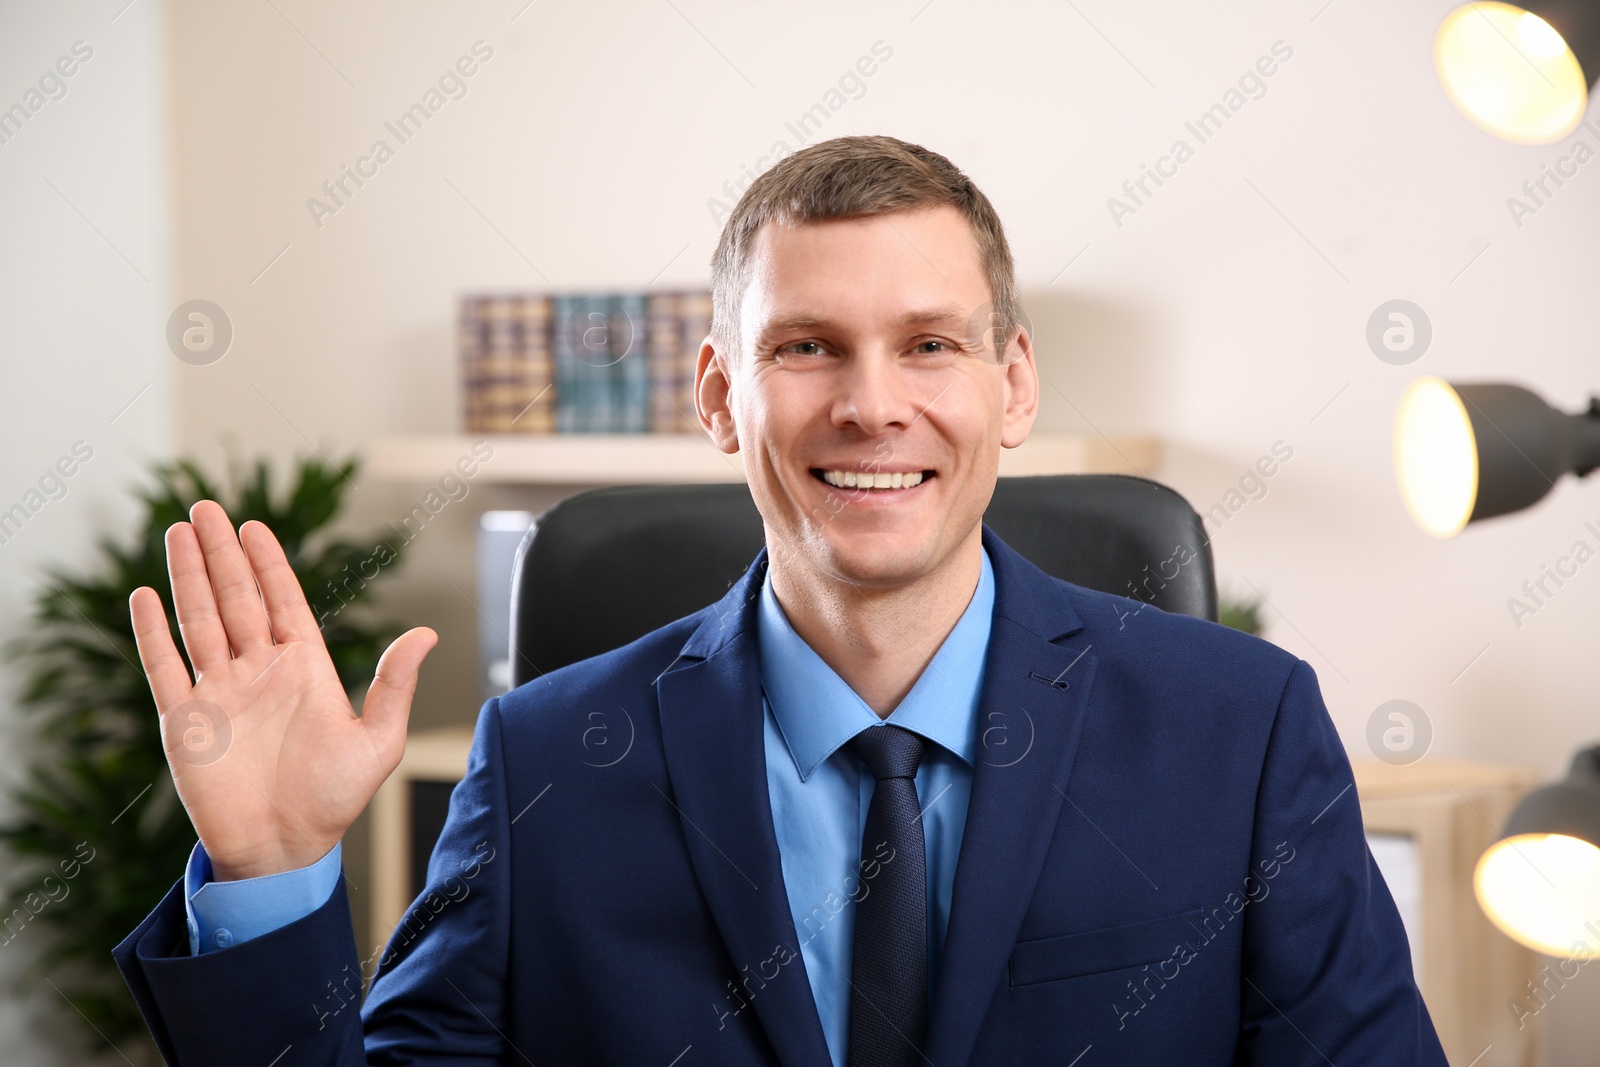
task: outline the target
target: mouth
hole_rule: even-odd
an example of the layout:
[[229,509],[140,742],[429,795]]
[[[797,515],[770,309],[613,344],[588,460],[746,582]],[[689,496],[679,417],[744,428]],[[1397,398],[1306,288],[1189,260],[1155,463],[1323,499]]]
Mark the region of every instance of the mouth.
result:
[[879,472],[816,468],[810,468],[812,477],[836,489],[854,489],[875,494],[887,494],[912,490],[936,477],[936,472],[932,470],[893,472]]

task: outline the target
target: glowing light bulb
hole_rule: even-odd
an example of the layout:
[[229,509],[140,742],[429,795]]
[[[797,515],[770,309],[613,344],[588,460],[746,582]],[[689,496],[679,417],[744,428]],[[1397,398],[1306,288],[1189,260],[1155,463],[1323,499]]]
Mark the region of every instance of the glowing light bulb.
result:
[[1444,380],[1427,375],[1414,381],[1403,395],[1397,411],[1394,430],[1394,454],[1396,473],[1402,497],[1413,518],[1424,531],[1441,540],[1458,534],[1471,517],[1478,491],[1477,449],[1469,415],[1457,392]]
[[1435,71],[1450,100],[1475,124],[1503,139],[1524,144],[1549,144],[1571,133],[1582,120],[1587,101],[1588,86],[1580,64],[1558,31],[1541,17],[1505,2],[1468,3],[1450,12],[1440,24],[1434,44]]
[[1495,925],[1513,939],[1533,949],[1556,957],[1588,957],[1600,952],[1600,848],[1585,840],[1558,834],[1522,834],[1498,842],[1480,857],[1474,876],[1474,889],[1481,907]]

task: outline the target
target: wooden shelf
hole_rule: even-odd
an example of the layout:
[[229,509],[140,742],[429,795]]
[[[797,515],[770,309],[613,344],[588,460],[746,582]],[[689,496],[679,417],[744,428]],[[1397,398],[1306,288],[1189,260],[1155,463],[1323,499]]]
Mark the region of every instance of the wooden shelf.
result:
[[[378,477],[394,481],[434,482],[463,457],[470,457],[473,443],[486,439],[494,449],[492,458],[481,463],[473,481],[506,484],[559,485],[602,485],[736,482],[745,480],[740,455],[723,455],[703,434],[594,434],[570,433],[534,435],[419,435],[380,437],[368,444],[367,469]],[[1070,473],[1104,473],[1153,474],[1161,458],[1160,441],[1146,437],[1112,438],[1036,432],[1019,448],[1002,450],[999,474],[1007,476]]]

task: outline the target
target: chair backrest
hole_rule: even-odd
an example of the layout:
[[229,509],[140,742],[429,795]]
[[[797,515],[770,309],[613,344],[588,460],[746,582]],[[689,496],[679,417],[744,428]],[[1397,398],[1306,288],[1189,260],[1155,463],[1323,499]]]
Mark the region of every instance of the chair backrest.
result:
[[[763,524],[745,483],[605,488],[581,493],[558,502],[539,517],[519,547],[513,580],[511,618],[511,682],[514,687],[550,670],[608,651],[717,601],[746,570],[764,544]],[[1165,610],[1216,620],[1217,604],[1212,557],[1201,519],[1178,493],[1151,480],[1119,475],[1000,477],[984,520],[1001,539],[1048,574],[1082,586],[1144,600]]]

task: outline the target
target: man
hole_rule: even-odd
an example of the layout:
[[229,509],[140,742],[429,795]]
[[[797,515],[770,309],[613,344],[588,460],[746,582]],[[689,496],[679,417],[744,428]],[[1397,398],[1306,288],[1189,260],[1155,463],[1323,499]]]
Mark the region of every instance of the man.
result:
[[[944,157],[890,137],[827,140],[784,159],[752,184],[729,219],[713,260],[715,323],[697,361],[698,416],[718,448],[742,457],[768,546],[721,601],[617,650],[550,673],[486,704],[421,898],[391,940],[364,1005],[337,843],[400,757],[418,667],[437,637],[424,627],[403,634],[384,655],[359,719],[346,700],[281,548],[260,523],[234,530],[216,503],[201,502],[166,539],[178,621],[198,677],[190,681],[153,590],[133,594],[133,619],[181,797],[201,838],[187,874],[115,954],[172,1064],[780,1064],[806,1067],[932,1064],[1445,1064],[1413,977],[1403,925],[1367,850],[1349,767],[1309,666],[1265,641],[1046,577],[982,526],[1003,448],[1023,444],[1036,415],[1040,385],[1030,335],[1019,325],[1010,252],[990,202]],[[597,769],[580,743],[591,711],[627,708],[637,736],[628,758]],[[180,736],[194,715],[230,725],[232,746],[213,762],[185,758]]]

